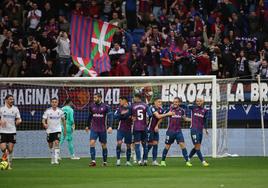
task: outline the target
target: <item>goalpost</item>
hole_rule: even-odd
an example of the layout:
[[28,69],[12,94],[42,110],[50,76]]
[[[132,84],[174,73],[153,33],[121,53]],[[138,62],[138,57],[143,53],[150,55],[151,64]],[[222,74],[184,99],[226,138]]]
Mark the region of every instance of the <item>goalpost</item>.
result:
[[[154,77],[73,77],[67,78],[63,77],[51,78],[0,78],[0,104],[3,105],[5,94],[12,94],[15,99],[15,104],[19,109],[21,113],[23,121],[21,127],[18,127],[18,143],[16,147],[15,155],[19,157],[44,157],[44,153],[40,156],[41,149],[39,147],[44,143],[45,138],[39,138],[44,135],[44,131],[41,125],[41,118],[44,111],[49,105],[50,98],[54,97],[58,97],[61,105],[67,97],[72,98],[74,103],[75,117],[77,128],[76,140],[80,145],[75,147],[79,154],[84,155],[87,150],[88,141],[83,130],[87,122],[87,108],[92,98],[92,93],[100,92],[103,96],[103,101],[112,106],[113,111],[119,104],[119,96],[127,96],[131,102],[134,93],[139,92],[142,94],[144,101],[150,104],[154,97],[162,97],[164,107],[167,107],[176,96],[181,97],[184,103],[194,103],[196,98],[203,98],[205,102],[205,106],[209,109],[209,123],[210,135],[208,147],[206,155],[210,155],[214,158],[218,156],[218,148],[219,142],[225,142],[218,139],[222,137],[217,137],[217,127],[227,127],[228,110],[217,112],[217,99],[221,95],[221,91],[226,89],[226,87],[222,87],[217,83],[216,76],[166,76],[164,77],[156,76]],[[168,122],[164,120],[161,126],[163,135]],[[184,125],[185,135],[189,135],[189,123]],[[25,147],[30,143],[37,147],[31,150]],[[113,136],[109,139],[114,139],[111,142],[115,143],[115,136]],[[110,153],[113,153],[114,147],[112,145]],[[112,128],[117,128],[116,121]],[[47,146],[44,144],[42,150]],[[223,121],[216,121],[221,118]],[[191,147],[190,142],[187,147]],[[223,100],[227,100],[225,97]],[[82,147],[86,147],[84,150]]]

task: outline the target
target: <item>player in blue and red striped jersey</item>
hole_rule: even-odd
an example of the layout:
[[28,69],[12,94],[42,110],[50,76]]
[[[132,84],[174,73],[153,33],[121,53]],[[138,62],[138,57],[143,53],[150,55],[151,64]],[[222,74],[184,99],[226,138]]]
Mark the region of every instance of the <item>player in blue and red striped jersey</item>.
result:
[[106,125],[108,125],[108,133],[112,133],[112,124],[113,114],[109,105],[102,103],[102,96],[100,93],[96,93],[93,97],[94,103],[91,103],[89,107],[89,127],[86,127],[86,129],[87,133],[90,129],[90,153],[92,162],[88,165],[91,166],[96,166],[96,162],[95,158],[96,154],[95,148],[96,140],[98,139],[101,144],[102,148],[103,160],[103,166],[107,166],[107,157],[108,153],[107,146],[107,130]]
[[172,112],[164,113],[164,111],[162,107],[162,102],[160,98],[155,98],[154,101],[154,105],[150,107],[150,117],[148,127],[148,153],[152,147],[153,148],[152,151],[153,162],[152,163],[153,166],[159,166],[159,164],[157,161],[158,146],[159,140],[159,126],[163,120],[161,119],[171,115],[172,115]]
[[186,117],[184,109],[180,107],[181,102],[182,102],[181,98],[177,97],[175,97],[173,103],[170,107],[169,111],[172,113],[168,121],[168,128],[166,134],[165,144],[166,144],[164,149],[162,153],[162,160],[160,165],[162,166],[166,166],[165,160],[168,152],[171,146],[174,142],[176,139],[177,145],[178,143],[182,151],[183,156],[186,162],[186,166],[187,166],[191,167],[192,165],[189,160],[188,153],[185,145],[184,138],[181,128],[182,121],[190,121],[190,119]]
[[120,100],[120,105],[117,109],[114,114],[114,119],[120,120],[119,121],[119,123],[117,133],[117,143],[116,150],[117,160],[116,165],[119,166],[120,166],[120,162],[121,146],[123,142],[123,138],[125,143],[127,147],[126,156],[126,166],[132,166],[130,162],[131,153],[132,133],[132,125],[131,112],[131,108],[129,104],[128,103],[128,99],[125,97],[120,97],[119,102]]
[[[133,124],[133,133],[135,148],[136,158],[138,162],[139,165],[143,165],[146,166],[147,164],[148,153],[147,142],[147,114],[150,114],[148,105],[143,102],[142,102],[140,94],[135,94],[134,97],[134,102],[131,107]],[[141,157],[140,144],[142,144],[143,148],[143,161],[141,161]]]
[[203,99],[197,98],[196,101],[196,105],[188,107],[191,109],[191,126],[190,128],[192,141],[194,145],[194,147],[191,151],[189,155],[189,158],[192,158],[194,156],[195,152],[202,163],[204,167],[209,166],[209,165],[204,159],[201,152],[201,144],[203,136],[203,129],[205,129],[205,133],[208,134],[207,127],[207,122],[208,110],[203,107],[204,102]]

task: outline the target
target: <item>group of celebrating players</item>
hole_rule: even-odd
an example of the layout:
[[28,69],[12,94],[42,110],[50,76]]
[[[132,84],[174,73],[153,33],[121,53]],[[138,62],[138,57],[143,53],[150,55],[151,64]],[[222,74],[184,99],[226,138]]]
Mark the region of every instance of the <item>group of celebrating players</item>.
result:
[[[203,166],[210,166],[204,159],[200,150],[204,128],[206,134],[208,134],[207,129],[207,117],[208,111],[204,108],[202,99],[196,99],[196,104],[187,106],[191,111],[191,118],[187,117],[184,108],[181,107],[182,100],[178,97],[174,98],[173,102],[168,109],[162,109],[162,102],[160,98],[154,98],[153,104],[149,105],[143,102],[141,94],[135,94],[131,105],[126,97],[120,97],[120,105],[114,113],[110,106],[102,102],[102,95],[96,92],[93,97],[93,101],[89,106],[88,126],[86,128],[86,132],[90,132],[90,137],[89,141],[91,162],[88,165],[92,167],[96,166],[96,151],[95,147],[97,139],[101,143],[103,159],[103,166],[107,166],[107,158],[108,154],[107,145],[107,132],[112,134],[112,127],[114,119],[118,121],[117,136],[116,155],[117,159],[116,163],[117,167],[121,165],[120,157],[121,153],[121,148],[123,141],[126,145],[126,166],[132,166],[130,161],[133,148],[138,165],[143,166],[148,166],[148,154],[152,149],[152,166],[166,166],[165,160],[171,145],[176,141],[180,147],[187,166],[192,167],[190,160],[196,153]],[[58,98],[51,98],[51,107],[44,112],[42,122],[47,134],[47,140],[51,155],[51,164],[59,164],[60,156],[60,147],[65,139],[67,140],[71,159],[80,159],[74,155],[74,151],[72,134],[75,127],[74,118],[74,112],[72,108],[72,101],[66,98],[63,109],[58,107],[59,103]],[[10,170],[12,163],[12,156],[14,145],[16,142],[16,126],[22,122],[19,110],[13,105],[14,99],[12,95],[7,95],[5,99],[5,105],[0,108],[0,147],[3,154],[1,159],[8,161]],[[157,161],[159,137],[159,127],[164,118],[168,118],[168,127],[166,133],[165,143],[160,164]],[[192,141],[194,146],[189,155],[186,148],[181,127],[183,121],[191,122],[190,130]]]

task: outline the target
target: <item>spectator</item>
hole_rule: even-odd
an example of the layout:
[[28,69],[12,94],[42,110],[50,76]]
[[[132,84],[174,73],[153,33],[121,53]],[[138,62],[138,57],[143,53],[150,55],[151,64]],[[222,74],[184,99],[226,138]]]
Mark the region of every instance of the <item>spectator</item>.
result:
[[118,28],[122,28],[122,24],[121,20],[120,20],[117,12],[113,12],[112,17],[112,21],[111,19],[109,23],[113,24],[114,25],[120,27]]
[[59,59],[60,69],[60,76],[67,76],[69,73],[69,69],[70,69],[72,65],[70,51],[70,41],[66,32],[60,32],[60,33],[57,39]]
[[198,61],[197,68],[197,75],[210,75],[211,71],[211,62],[207,51],[204,51],[203,54],[197,57],[197,63]]
[[[87,0],[77,1],[72,0],[56,1],[45,1],[41,3],[30,0],[24,2],[16,0],[7,0],[2,3],[0,10],[0,66],[6,65],[7,56],[12,59],[12,64],[22,71],[19,75],[37,76],[43,75],[42,66],[47,66],[48,59],[53,59],[54,75],[62,74],[63,76],[74,75],[78,68],[73,68],[71,72],[61,69],[66,69],[65,63],[61,64],[57,62],[64,62],[66,56],[70,66],[72,66],[69,53],[62,53],[62,47],[56,41],[59,37],[59,30],[68,33],[70,29],[70,18],[72,13],[104,20],[119,26],[113,38],[110,56],[113,67],[111,75],[128,75],[128,68],[132,68],[132,75],[163,75],[162,71],[164,68],[164,75],[196,75],[201,67],[201,74],[213,74],[221,78],[236,76],[247,77],[247,73],[254,77],[261,69],[264,59],[268,59],[268,24],[267,7],[264,1],[237,1],[233,0],[215,1],[166,0],[135,0],[117,1],[107,0],[101,1],[95,0],[91,1]],[[257,57],[257,53],[264,50],[264,58]],[[130,49],[133,43],[137,43],[137,51]],[[163,66],[167,61],[170,68]],[[133,66],[138,69],[135,73]],[[36,48],[34,42],[39,43]],[[100,76],[110,74],[106,72]],[[27,63],[23,63],[25,59]]]
[[38,9],[38,7],[37,3],[33,3],[32,6],[32,10],[29,11],[28,14],[27,18],[28,22],[28,28],[30,33],[34,34],[34,33],[37,29],[39,26],[40,20],[42,16],[42,14],[41,10]]
[[64,15],[60,15],[59,18],[59,30],[67,33],[70,31],[70,23],[69,23]]
[[43,59],[41,54],[40,51],[40,45],[37,41],[33,41],[31,46],[32,47],[28,49],[26,53],[26,59],[29,69],[29,76],[32,77],[38,77],[42,76],[43,63]]
[[42,70],[44,78],[45,77],[55,77],[56,75],[56,69],[54,63],[50,58],[44,66],[43,70]]
[[18,76],[21,77],[29,77],[30,75],[29,74],[29,70],[28,65],[26,61],[24,61],[23,60],[22,65],[19,70],[18,72]]
[[12,58],[11,57],[7,57],[6,62],[2,65],[1,72],[1,76],[4,77],[16,77],[18,76],[18,72],[17,67],[12,60]]
[[173,60],[172,55],[168,49],[169,48],[163,48],[165,49],[161,50],[161,62],[163,69],[163,75],[165,76],[172,75],[173,73],[173,65],[174,61]]
[[248,61],[245,55],[245,54],[244,50],[241,50],[239,54],[239,57],[236,59],[237,63],[237,67],[236,65],[237,71],[237,76],[241,77],[242,78],[248,78],[248,77],[250,74]]
[[42,10],[42,13],[41,22],[45,23],[49,22],[52,18],[56,18],[57,16],[56,12],[52,7],[51,9],[51,4],[49,2],[45,2],[44,6]]
[[112,48],[111,49],[109,53],[110,56],[115,55],[113,56],[117,55],[121,55],[125,54],[125,50],[123,48],[122,49],[118,43],[114,43],[114,47]]
[[261,61],[261,65],[259,71],[260,77],[263,79],[268,79],[268,64],[266,59],[265,59]]
[[52,38],[57,36],[58,32],[58,24],[55,19],[56,18],[51,18],[47,24],[45,25],[44,29],[47,33],[48,37]]

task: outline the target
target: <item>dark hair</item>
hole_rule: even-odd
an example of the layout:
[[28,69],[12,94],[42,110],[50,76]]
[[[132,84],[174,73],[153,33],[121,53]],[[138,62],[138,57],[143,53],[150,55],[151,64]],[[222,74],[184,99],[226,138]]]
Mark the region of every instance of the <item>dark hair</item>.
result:
[[70,104],[68,103],[72,102],[71,98],[67,98],[64,102],[63,105]]
[[140,98],[142,98],[140,93],[137,93],[133,96],[136,98],[142,99]]
[[9,94],[7,94],[5,98],[5,100],[6,100],[11,97],[13,97],[13,95]]
[[100,93],[94,93],[94,97],[95,96],[102,98],[102,94]]
[[50,101],[57,100],[59,100],[55,97],[53,97],[53,99],[52,97]]
[[174,100],[180,100],[178,101],[182,102],[182,98],[178,97],[175,97]]
[[153,101],[156,102],[154,101],[161,100],[161,98],[159,97],[155,97]]
[[121,96],[119,99],[128,101],[128,98],[124,96]]

